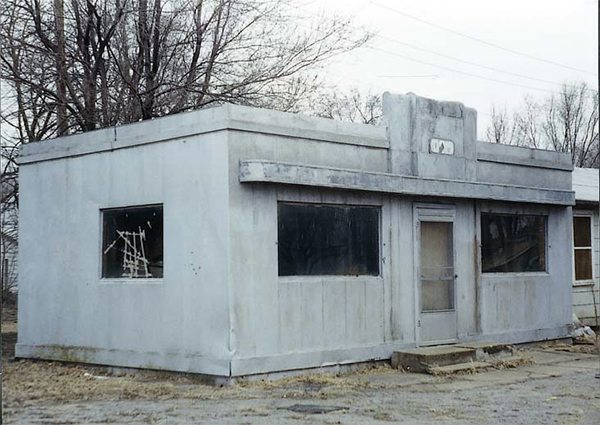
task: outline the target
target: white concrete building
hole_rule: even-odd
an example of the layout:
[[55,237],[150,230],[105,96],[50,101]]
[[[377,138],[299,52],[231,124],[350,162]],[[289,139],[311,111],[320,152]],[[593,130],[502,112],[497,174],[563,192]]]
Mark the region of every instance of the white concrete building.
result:
[[572,258],[572,205],[576,204],[571,184],[572,165],[567,154],[476,142],[476,112],[460,104],[385,93],[384,100],[385,125],[362,125],[229,105],[24,146],[21,153],[20,272],[18,357],[53,359],[142,368],[162,369],[230,377],[390,358],[393,350],[423,345],[484,340],[514,343],[568,337],[572,314],[571,289],[573,270],[564,260]]
[[576,205],[573,209],[574,220],[573,239],[573,263],[574,271],[573,294],[573,311],[585,325],[597,327],[600,322],[600,259],[600,251],[599,182],[600,178],[598,169],[589,169],[575,168],[572,177],[576,200]]

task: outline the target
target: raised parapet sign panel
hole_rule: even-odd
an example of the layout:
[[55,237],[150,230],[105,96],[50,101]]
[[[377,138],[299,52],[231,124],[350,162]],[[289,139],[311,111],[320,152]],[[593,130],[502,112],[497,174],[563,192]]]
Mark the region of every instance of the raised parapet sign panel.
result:
[[390,144],[389,172],[393,174],[471,181],[476,180],[476,126],[477,114],[475,110],[457,102],[438,101],[421,97],[411,93],[404,95],[385,93],[383,98],[384,114],[384,121],[387,125]]
[[447,140],[435,138],[431,138],[429,146],[429,152],[432,153],[448,155],[454,155],[454,142]]

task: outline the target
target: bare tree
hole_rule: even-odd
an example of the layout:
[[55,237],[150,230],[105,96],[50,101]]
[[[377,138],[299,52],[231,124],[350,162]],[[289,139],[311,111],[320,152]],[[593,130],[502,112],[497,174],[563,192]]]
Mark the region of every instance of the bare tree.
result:
[[544,140],[541,126],[540,117],[543,112],[543,106],[535,99],[528,95],[525,96],[522,109],[514,114],[513,118],[514,122],[514,130],[515,144],[521,146],[525,146],[537,149],[543,149],[548,147]]
[[143,120],[226,102],[278,109],[293,112],[302,111],[323,85],[315,75],[320,65],[333,56],[359,47],[371,37],[369,33],[352,30],[348,20],[337,18],[308,19],[298,17],[291,0],[5,0],[0,3],[0,62],[2,146],[1,215],[2,242],[0,246],[3,294],[16,284],[16,250],[18,191],[16,153],[21,144],[84,131]]
[[570,86],[564,85],[559,94],[549,97],[545,110],[545,115],[543,123],[544,132],[550,146],[556,151],[570,153],[575,166],[580,167],[591,166],[598,163],[598,93],[590,90],[584,82],[577,86]]
[[[356,48],[366,42],[370,35],[348,32],[348,22],[341,19],[324,19],[310,23],[302,21],[287,6],[285,0],[71,0],[6,0],[0,10],[2,50],[8,52],[1,58],[0,77],[10,84],[15,98],[21,103],[21,115],[29,117],[44,106],[49,113],[54,134],[92,130],[96,128],[148,119],[223,102],[230,102],[261,106],[282,105],[289,109],[304,94],[297,83],[307,77],[303,74],[334,55]],[[26,92],[33,92],[40,103],[30,104],[20,99]]]
[[515,144],[515,126],[513,122],[510,118],[505,108],[501,109],[495,105],[493,105],[490,112],[491,117],[491,121],[486,131],[486,138],[488,142],[504,144]]
[[548,149],[570,153],[574,165],[578,167],[598,167],[600,149],[598,131],[598,92],[590,89],[584,82],[577,84],[564,84],[559,92],[550,96],[544,100],[537,100],[530,96],[525,97],[522,108],[514,113],[511,120],[506,111],[493,107],[491,112],[492,120],[486,134],[488,141],[535,148]]
[[[54,54],[56,65],[56,93],[58,100],[56,117],[57,123],[57,135],[61,136],[67,134],[67,129],[66,96],[67,67],[66,60],[66,51],[64,12],[64,4],[63,0],[54,0],[55,36],[55,43],[52,43],[44,37],[47,41]],[[35,17],[41,20],[38,7],[38,13],[34,14]]]
[[18,224],[18,190],[16,156],[16,145],[9,143],[0,143],[1,150],[0,163],[2,166],[0,177],[0,277],[2,296],[2,301],[7,300],[16,288],[17,284],[17,246]]
[[351,88],[345,92],[332,87],[327,89],[319,91],[308,107],[309,112],[317,116],[345,121],[376,125],[381,122],[382,114],[382,110],[381,95],[371,93],[370,91],[364,92],[355,87]]

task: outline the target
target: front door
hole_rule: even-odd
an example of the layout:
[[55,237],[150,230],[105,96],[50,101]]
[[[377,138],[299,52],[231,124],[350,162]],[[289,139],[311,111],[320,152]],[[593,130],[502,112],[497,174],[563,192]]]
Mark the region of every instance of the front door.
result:
[[418,260],[417,281],[417,331],[419,343],[423,345],[428,345],[457,342],[456,298],[456,283],[454,239],[454,210],[446,208],[417,208],[417,231],[416,252]]

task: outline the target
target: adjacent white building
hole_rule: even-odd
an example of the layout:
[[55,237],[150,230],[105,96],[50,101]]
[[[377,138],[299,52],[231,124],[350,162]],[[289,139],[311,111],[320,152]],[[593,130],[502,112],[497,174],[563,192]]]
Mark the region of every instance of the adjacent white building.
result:
[[573,239],[573,263],[574,271],[573,294],[573,311],[585,325],[597,327],[600,323],[600,241],[599,196],[600,187],[599,183],[600,177],[598,169],[589,169],[575,168],[573,172],[573,188],[576,198],[576,205],[573,209],[574,220]]
[[190,372],[230,377],[390,358],[393,350],[424,345],[485,340],[516,343],[568,337],[572,314],[573,248],[564,242],[572,240],[572,165],[567,154],[476,142],[476,111],[459,103],[435,101],[412,95],[384,95],[385,124],[381,126],[361,125],[229,105],[27,145],[21,151],[19,330],[16,356]]

